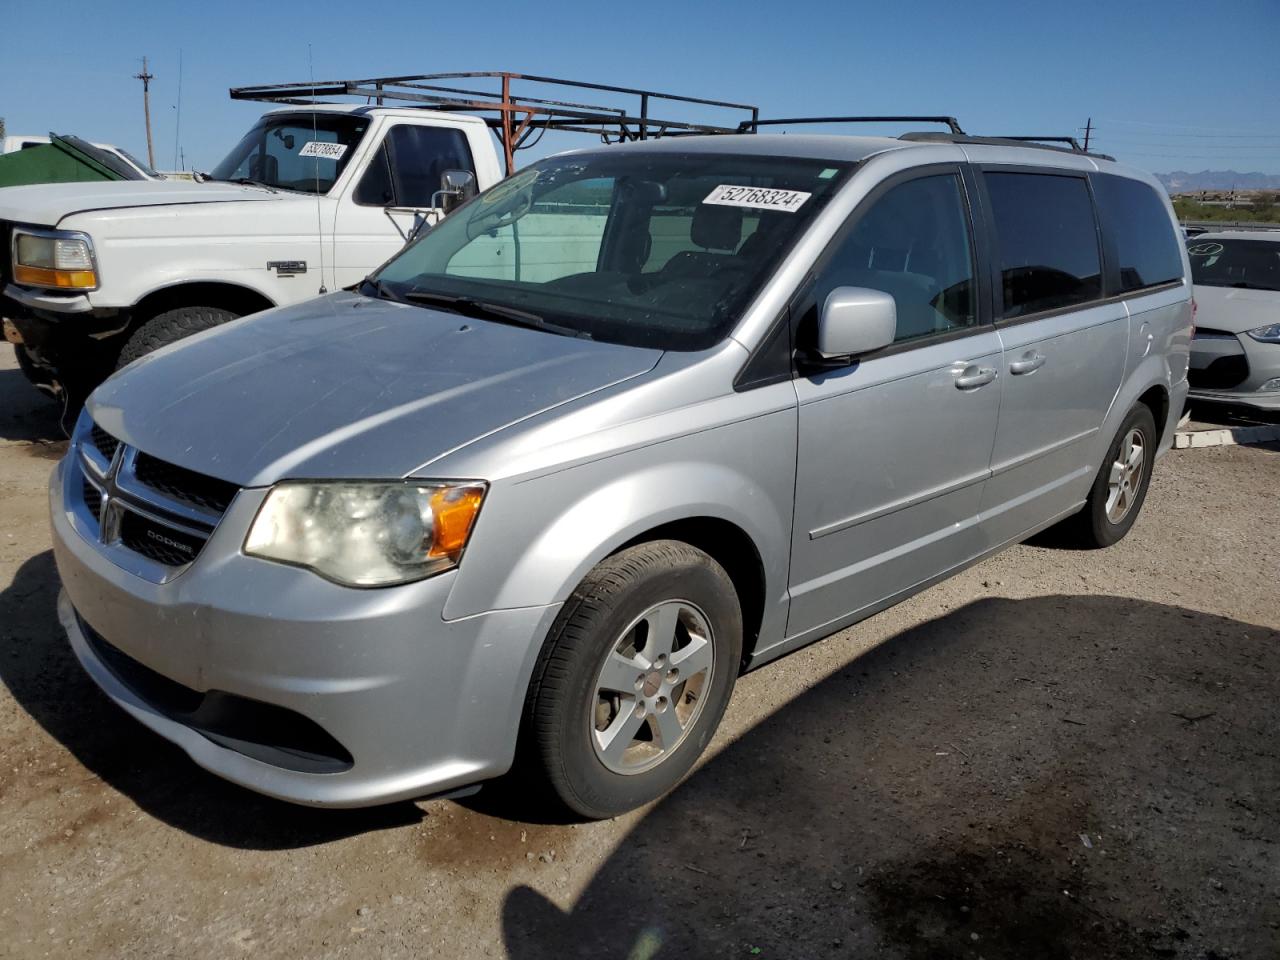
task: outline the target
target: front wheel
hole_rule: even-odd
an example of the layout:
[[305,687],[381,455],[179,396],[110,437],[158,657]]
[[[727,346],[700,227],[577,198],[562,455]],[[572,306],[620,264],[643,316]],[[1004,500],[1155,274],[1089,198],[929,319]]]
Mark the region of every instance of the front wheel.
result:
[[1124,537],[1136,521],[1148,490],[1158,439],[1153,415],[1147,406],[1138,404],[1127,415],[1111,445],[1096,478],[1085,506],[1071,521],[1072,530],[1079,545],[1099,548],[1113,545]]
[[240,315],[224,309],[201,306],[188,306],[163,312],[148,320],[131,333],[120,352],[117,364],[117,370],[142,356],[187,337],[235,319]]
[[655,541],[633,547],[603,561],[585,579],[564,606],[536,667],[526,706],[526,725],[533,762],[561,802],[576,814],[595,820],[615,816],[659,797],[678,783],[705,749],[725,710],[740,666],[743,622],[738,598],[725,570],[705,552],[678,541]]

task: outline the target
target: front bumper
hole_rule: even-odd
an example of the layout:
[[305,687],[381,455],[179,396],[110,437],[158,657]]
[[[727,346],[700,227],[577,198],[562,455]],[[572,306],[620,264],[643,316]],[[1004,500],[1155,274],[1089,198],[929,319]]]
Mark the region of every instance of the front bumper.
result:
[[[362,806],[452,791],[504,773],[512,762],[524,696],[538,649],[558,610],[558,605],[502,610],[447,622],[442,614],[454,573],[390,589],[364,590],[342,587],[300,569],[243,556],[239,542],[266,491],[242,490],[196,560],[177,576],[158,584],[123,569],[81,530],[69,499],[67,459],[53,473],[50,490],[54,553],[64,589],[59,614],[80,663],[109,697],[143,724],[182,747],[197,764],[247,788],[288,801],[324,806]],[[344,769],[324,773],[298,769],[287,749],[273,753],[273,724],[264,722],[250,734],[258,746],[246,752],[174,719],[174,712],[113,668],[92,633],[136,664],[192,692],[252,701],[298,715],[340,744],[351,760]]]
[[[1264,411],[1280,411],[1280,390],[1261,391],[1260,386],[1280,377],[1280,344],[1262,343],[1245,334],[1231,335],[1216,333],[1206,336],[1199,333],[1192,344],[1191,361],[1193,376],[1199,371],[1199,375],[1190,392],[1191,401],[1245,406]],[[1225,381],[1213,375],[1225,368],[1230,371]]]

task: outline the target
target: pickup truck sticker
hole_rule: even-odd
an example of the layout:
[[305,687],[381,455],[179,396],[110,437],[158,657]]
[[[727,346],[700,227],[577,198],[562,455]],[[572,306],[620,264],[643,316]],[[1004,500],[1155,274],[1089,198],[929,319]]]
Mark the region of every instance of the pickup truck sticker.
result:
[[812,193],[790,190],[761,188],[736,185],[719,185],[708,194],[703,203],[794,213],[810,197]]
[[327,159],[340,160],[348,149],[346,144],[333,142],[309,141],[299,150],[298,157],[315,157]]

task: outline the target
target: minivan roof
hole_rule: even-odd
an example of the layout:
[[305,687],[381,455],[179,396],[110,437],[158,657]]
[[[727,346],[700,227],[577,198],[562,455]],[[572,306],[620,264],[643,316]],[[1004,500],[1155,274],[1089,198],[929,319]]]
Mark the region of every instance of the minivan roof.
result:
[[930,153],[943,154],[953,159],[960,149],[976,163],[1016,163],[1029,165],[1115,173],[1152,183],[1157,183],[1150,174],[1100,156],[1061,150],[1047,150],[1042,147],[983,143],[953,143],[940,140],[906,140],[893,137],[836,135],[737,134],[702,136],[673,136],[601,147],[585,148],[669,153],[696,152],[793,157],[838,162],[859,162],[883,152],[908,150],[920,153],[922,161]]

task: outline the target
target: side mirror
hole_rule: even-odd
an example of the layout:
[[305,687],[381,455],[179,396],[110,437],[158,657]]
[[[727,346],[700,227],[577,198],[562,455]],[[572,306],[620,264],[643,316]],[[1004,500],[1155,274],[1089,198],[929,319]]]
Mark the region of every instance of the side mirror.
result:
[[818,325],[816,352],[824,359],[851,357],[875,351],[893,343],[896,335],[896,304],[892,295],[879,290],[848,286],[832,289],[821,308]]
[[476,178],[470,171],[452,169],[442,172],[440,189],[432,195],[432,206],[440,208],[446,216],[450,211],[475,195],[477,191]]

